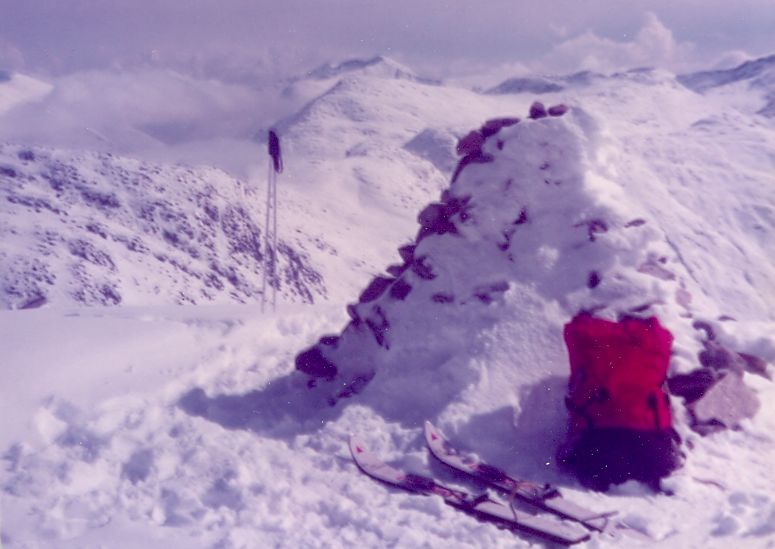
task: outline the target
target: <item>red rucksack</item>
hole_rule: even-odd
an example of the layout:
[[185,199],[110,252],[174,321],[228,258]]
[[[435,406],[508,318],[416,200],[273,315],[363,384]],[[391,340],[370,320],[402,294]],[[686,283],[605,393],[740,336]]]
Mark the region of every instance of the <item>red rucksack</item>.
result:
[[655,317],[645,319],[630,317],[614,322],[581,313],[564,327],[564,337],[568,350],[571,370],[566,405],[569,412],[570,441],[561,454],[562,461],[574,471],[583,483],[602,489],[613,483],[618,483],[633,478],[654,484],[678,465],[677,435],[673,429],[668,395],[664,389],[673,338]]

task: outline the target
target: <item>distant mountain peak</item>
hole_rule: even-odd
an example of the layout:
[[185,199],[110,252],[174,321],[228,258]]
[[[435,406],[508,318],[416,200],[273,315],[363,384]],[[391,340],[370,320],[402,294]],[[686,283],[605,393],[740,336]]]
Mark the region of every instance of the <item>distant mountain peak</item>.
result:
[[698,93],[704,93],[712,89],[743,82],[747,82],[750,87],[763,91],[765,105],[757,111],[757,114],[770,118],[775,117],[775,54],[747,61],[731,69],[712,70],[680,75],[676,78],[682,85]]
[[525,75],[509,78],[484,92],[490,95],[519,94],[518,93],[540,94],[561,92],[570,87],[589,85],[595,78],[602,77],[601,74],[589,71],[582,71],[567,75]]
[[524,77],[516,77],[508,79],[488,90],[484,93],[496,95],[503,94],[524,93],[539,94],[563,91],[565,88],[565,84],[557,80],[543,77]]
[[419,76],[406,66],[386,56],[379,55],[368,59],[353,58],[335,64],[327,63],[309,71],[305,76],[310,79],[325,80],[339,77],[349,74],[358,72],[371,76],[409,80],[419,82],[438,85],[438,81]]
[[376,56],[369,59],[349,59],[335,64],[330,62],[311,70],[307,74],[308,77],[313,78],[325,79],[337,76],[343,73],[361,69],[385,62],[385,58],[381,56]]
[[705,71],[679,75],[678,80],[687,87],[700,93],[709,89],[747,80],[755,84],[760,77],[772,74],[772,80],[775,81],[775,54],[747,61],[733,68]]

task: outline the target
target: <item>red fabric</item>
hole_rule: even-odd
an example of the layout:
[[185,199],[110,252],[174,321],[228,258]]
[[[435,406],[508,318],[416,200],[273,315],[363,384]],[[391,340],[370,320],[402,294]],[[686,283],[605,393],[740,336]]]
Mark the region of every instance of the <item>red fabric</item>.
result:
[[641,430],[669,429],[672,424],[669,402],[663,387],[667,372],[673,338],[670,332],[661,325],[656,317],[644,319],[627,318],[619,322],[613,322],[593,317],[588,314],[580,314],[564,327],[564,337],[569,355],[571,370],[567,403],[570,412],[572,432],[592,428],[625,428]]

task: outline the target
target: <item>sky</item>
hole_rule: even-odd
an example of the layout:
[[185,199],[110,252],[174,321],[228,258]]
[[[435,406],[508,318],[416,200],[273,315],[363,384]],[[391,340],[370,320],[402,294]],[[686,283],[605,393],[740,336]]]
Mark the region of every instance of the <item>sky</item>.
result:
[[282,92],[290,80],[326,63],[384,55],[406,65],[420,75],[484,89],[525,73],[564,74],[585,70],[608,72],[654,65],[675,72],[734,66],[750,58],[775,53],[775,0],[626,0],[481,0],[285,0],[274,2],[263,0],[0,0],[0,74],[20,73],[45,82],[47,94],[0,115],[0,140],[73,148],[106,149],[116,153],[158,155],[163,160],[203,159],[216,164],[226,156],[238,157],[229,167],[254,154],[250,141],[269,125],[302,107]]
[[553,72],[593,67],[618,69],[623,64],[653,61],[677,71],[712,65],[775,52],[775,3],[771,0],[743,0],[733,3],[723,0],[584,0],[529,1],[523,0],[396,0],[389,2],[370,0],[285,0],[276,2],[240,0],[0,0],[0,65],[30,72],[59,75],[81,70],[161,65],[212,78],[243,82],[294,74],[327,61],[384,54],[438,76],[508,63]]

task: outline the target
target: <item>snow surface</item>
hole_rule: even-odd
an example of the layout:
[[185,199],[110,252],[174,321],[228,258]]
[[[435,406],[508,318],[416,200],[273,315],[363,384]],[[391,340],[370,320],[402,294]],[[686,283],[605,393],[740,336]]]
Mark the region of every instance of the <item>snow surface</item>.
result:
[[[691,326],[694,319],[709,322],[725,345],[775,363],[775,128],[771,119],[744,107],[759,90],[696,93],[663,71],[633,71],[594,79],[540,96],[543,101],[572,106],[564,117],[521,122],[498,133],[484,145],[493,162],[467,165],[451,189],[455,196],[472,195],[471,215],[457,234],[429,235],[415,249],[433,261],[437,276],[431,281],[403,273],[412,290],[403,300],[386,295],[354,308],[365,317],[381,304],[391,322],[388,351],[369,332],[342,336],[342,381],[373,377],[360,393],[329,406],[324,398],[338,392],[325,382],[308,391],[307,377],[293,371],[294,356],[324,334],[339,333],[348,321],[345,309],[374,274],[400,261],[396,248],[415,239],[417,212],[449,185],[455,140],[493,116],[523,116],[534,97],[524,93],[490,95],[393,76],[347,71],[296,114],[277,123],[284,138],[287,171],[281,176],[281,238],[304,250],[324,289],[306,306],[285,294],[276,314],[261,313],[256,288],[235,299],[203,299],[195,278],[167,273],[149,256],[140,264],[114,234],[148,238],[153,246],[175,246],[161,237],[164,219],[134,220],[130,180],[146,175],[138,201],[166,200],[186,219],[196,219],[196,193],[217,194],[220,208],[243,208],[246,222],[261,227],[261,176],[242,181],[212,168],[171,166],[95,153],[4,144],[0,158],[2,283],[13,279],[9,256],[40,260],[57,280],[37,310],[11,310],[6,286],[0,320],[3,385],[0,420],[0,537],[4,547],[512,547],[546,543],[475,521],[438,501],[387,488],[358,473],[347,451],[347,437],[354,431],[389,462],[475,491],[480,488],[433,463],[423,445],[422,423],[429,418],[455,442],[514,474],[557,484],[570,499],[595,509],[617,510],[622,521],[653,538],[644,547],[775,547],[775,386],[763,377],[745,375],[763,404],[756,417],[734,430],[703,437],[689,430],[681,402],[673,402],[688,461],[664,483],[671,497],[629,483],[604,494],[588,492],[555,466],[555,452],[564,435],[567,368],[561,326],[579,307],[602,306],[601,315],[649,304],[676,336],[673,372],[696,368],[702,333]],[[65,244],[76,238],[105,246],[115,270],[107,274],[123,289],[121,306],[84,308],[73,296],[80,284],[71,271],[100,269]],[[122,206],[114,213],[84,198],[84,187],[115,195]],[[46,177],[55,161],[75,173],[59,196]],[[237,268],[239,258],[220,239],[212,258]],[[637,546],[639,542],[593,537],[585,547]],[[142,272],[164,291],[157,294],[128,281]],[[46,229],[61,239],[40,252]],[[176,305],[181,287],[198,305]],[[104,238],[86,228],[92,221],[109,228]],[[244,267],[245,279],[261,275],[255,264]],[[11,196],[31,197],[44,202],[9,201]],[[434,303],[436,294],[453,297]]]

